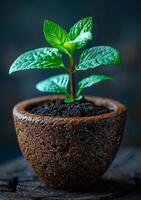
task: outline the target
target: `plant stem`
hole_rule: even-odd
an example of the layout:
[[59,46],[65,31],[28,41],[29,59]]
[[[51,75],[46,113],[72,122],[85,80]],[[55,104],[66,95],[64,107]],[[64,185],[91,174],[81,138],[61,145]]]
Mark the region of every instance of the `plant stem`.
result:
[[70,57],[70,67],[69,71],[70,81],[70,94],[72,99],[74,100],[75,98],[75,67],[74,58],[72,57]]

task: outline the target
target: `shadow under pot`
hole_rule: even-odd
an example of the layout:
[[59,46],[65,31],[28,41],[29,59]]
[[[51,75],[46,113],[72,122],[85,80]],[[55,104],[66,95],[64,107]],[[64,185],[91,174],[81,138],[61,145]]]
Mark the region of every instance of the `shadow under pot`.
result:
[[126,118],[126,107],[117,101],[105,98],[91,97],[86,97],[86,99],[94,103],[94,104],[107,107],[113,111],[96,116],[80,117],[59,117],[43,116],[32,114],[27,111],[28,108],[39,105],[43,103],[50,103],[55,100],[63,99],[63,96],[45,96],[24,101],[16,105],[13,110],[14,119],[16,131],[20,147],[26,160],[41,180],[49,186],[61,189],[72,189],[92,187],[96,182],[105,172],[111,163],[118,149],[120,144]]

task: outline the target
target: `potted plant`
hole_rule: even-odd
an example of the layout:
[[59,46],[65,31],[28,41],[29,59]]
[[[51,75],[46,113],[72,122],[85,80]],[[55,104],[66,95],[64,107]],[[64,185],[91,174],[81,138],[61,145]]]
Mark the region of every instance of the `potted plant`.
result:
[[[37,83],[36,88],[42,92],[53,92],[63,94],[56,96],[45,96],[24,101],[16,105],[13,110],[14,121],[20,147],[26,160],[40,178],[48,185],[56,188],[71,189],[81,187],[91,187],[105,172],[111,163],[118,149],[123,131],[126,118],[126,107],[117,101],[106,98],[92,97],[87,96],[83,97],[82,93],[83,89],[91,86],[105,80],[112,80],[111,76],[103,75],[93,75],[86,77],[77,84],[75,79],[76,75],[79,71],[92,69],[102,65],[113,64],[119,65],[121,60],[119,51],[109,46],[99,46],[84,50],[80,56],[79,63],[75,63],[74,55],[76,50],[85,46],[88,41],[92,39],[92,17],[86,17],[75,24],[68,33],[59,25],[49,20],[45,20],[44,25],[44,33],[46,40],[55,48],[41,48],[29,51],[23,54],[16,59],[9,70],[10,74],[17,71],[33,69],[45,69],[61,68],[65,70],[66,74],[57,75]],[[70,63],[69,68],[63,63],[62,52],[68,56]]]

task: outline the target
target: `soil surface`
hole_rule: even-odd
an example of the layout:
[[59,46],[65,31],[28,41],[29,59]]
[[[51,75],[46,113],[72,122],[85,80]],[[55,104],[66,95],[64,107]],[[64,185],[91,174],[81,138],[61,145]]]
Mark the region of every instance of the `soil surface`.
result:
[[92,102],[89,101],[85,99],[80,100],[82,101],[78,101],[74,103],[70,104],[65,103],[63,100],[59,100],[53,101],[32,107],[28,108],[27,111],[33,114],[35,114],[43,116],[66,117],[77,117],[94,116],[99,115],[107,113],[112,112],[112,109],[107,107],[96,105]]

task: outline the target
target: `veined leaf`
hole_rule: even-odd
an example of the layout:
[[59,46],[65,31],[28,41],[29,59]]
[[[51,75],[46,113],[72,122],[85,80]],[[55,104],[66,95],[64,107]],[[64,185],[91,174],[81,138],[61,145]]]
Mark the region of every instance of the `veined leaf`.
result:
[[47,41],[54,47],[65,53],[68,53],[66,49],[63,46],[63,45],[66,41],[67,37],[67,32],[60,26],[54,22],[50,20],[45,20],[44,23],[44,34]]
[[68,32],[68,37],[67,42],[70,42],[75,43],[75,48],[77,49],[81,48],[85,45],[87,44],[88,40],[91,40],[92,38],[91,29],[92,31],[92,17],[87,17],[79,21],[71,28],[69,34]]
[[90,68],[94,68],[99,66],[102,65],[113,64],[117,64],[117,65],[121,64],[121,59],[120,54],[118,50],[108,46],[97,46],[83,51],[80,57],[80,61],[77,67],[75,68],[78,70],[86,70]]
[[91,32],[92,28],[92,17],[87,17],[79,21],[75,24],[74,25],[70,30],[70,32],[68,34],[69,40],[72,41],[76,39],[81,33]]
[[10,74],[17,71],[33,69],[40,69],[57,68],[64,67],[63,61],[62,60],[62,56],[60,52],[57,49],[53,48],[40,48],[38,49],[32,50],[25,53],[19,56],[14,62],[10,68],[9,73]]
[[113,78],[109,76],[103,75],[92,75],[90,76],[86,78],[85,78],[78,83],[78,87],[79,89],[77,93],[77,95],[80,95],[81,91],[85,88],[92,86],[92,85],[100,82],[106,80],[113,80]]
[[65,43],[64,46],[69,45],[67,46],[72,45],[74,49],[78,49],[81,48],[86,45],[87,41],[92,39],[92,35],[91,32],[84,32],[86,33],[81,33],[75,40],[71,41]]
[[36,86],[37,89],[42,92],[51,92],[62,93],[68,95],[67,91],[67,87],[69,80],[69,75],[67,74],[60,74],[62,75],[57,75],[49,78],[38,83]]

